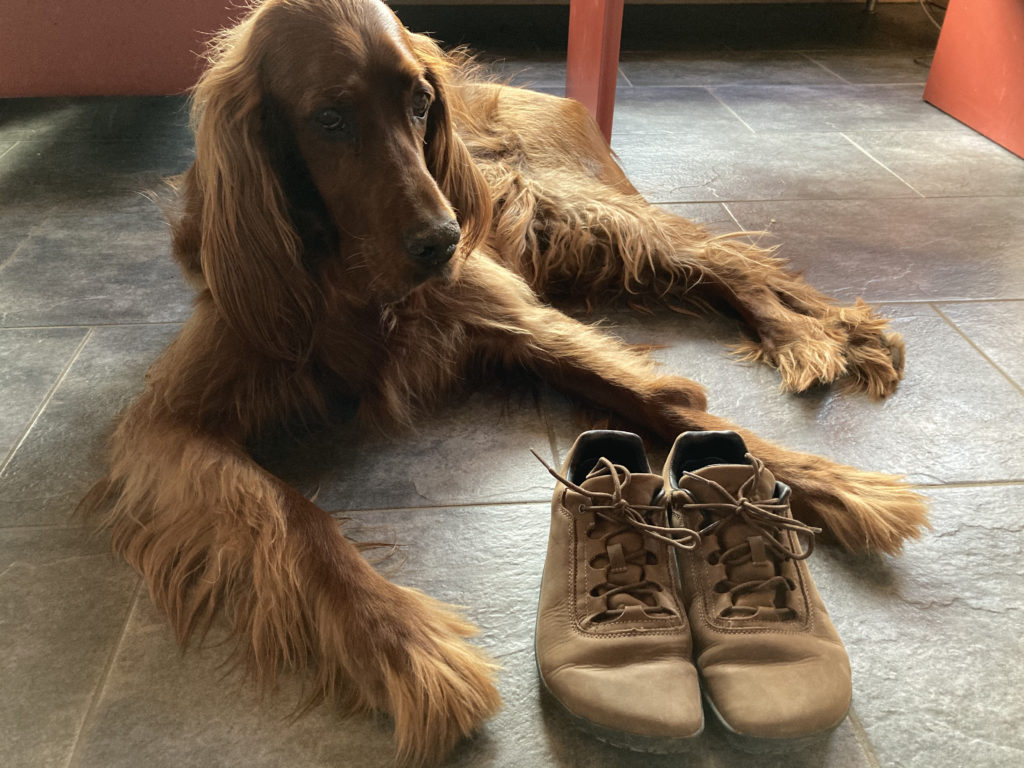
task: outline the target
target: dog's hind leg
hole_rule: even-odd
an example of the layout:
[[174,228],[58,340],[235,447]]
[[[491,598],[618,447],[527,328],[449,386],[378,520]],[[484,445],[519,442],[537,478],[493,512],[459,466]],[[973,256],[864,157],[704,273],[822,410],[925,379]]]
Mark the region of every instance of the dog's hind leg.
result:
[[[903,373],[904,347],[900,336],[887,331],[887,321],[860,300],[849,306],[840,305],[805,282],[769,249],[762,249],[741,234],[714,236],[701,226],[647,203],[637,192],[616,163],[600,135],[577,106],[555,100],[543,107],[566,127],[561,131],[527,122],[518,129],[519,148],[495,162],[482,155],[478,160],[496,200],[492,246],[499,260],[527,279],[538,294],[556,303],[563,298],[593,307],[624,300],[631,305],[731,307],[745,322],[752,337],[736,346],[741,355],[773,365],[779,370],[785,391],[803,391],[817,384],[839,381],[879,399],[894,391]],[[551,136],[575,136],[567,147],[553,149]]]
[[[104,509],[114,548],[144,576],[155,604],[167,614],[182,644],[204,635],[217,615],[224,615],[237,642],[237,652],[261,687],[269,688],[281,671],[310,669],[313,680],[310,703],[333,698],[349,710],[382,710],[393,716],[399,759],[408,764],[436,762],[499,708],[492,662],[464,640],[476,630],[452,609],[415,590],[394,585],[375,571],[330,515],[254,462],[242,446],[258,403],[310,402],[320,398],[315,383],[294,370],[275,378],[254,356],[236,355],[212,359],[191,353],[200,344],[177,344],[151,369],[148,389],[125,414],[113,438],[110,475],[90,501],[98,513]],[[198,317],[184,332],[206,337],[201,345],[212,352],[224,343],[224,328],[202,328],[210,318]],[[237,360],[238,369],[223,375],[231,360]]]

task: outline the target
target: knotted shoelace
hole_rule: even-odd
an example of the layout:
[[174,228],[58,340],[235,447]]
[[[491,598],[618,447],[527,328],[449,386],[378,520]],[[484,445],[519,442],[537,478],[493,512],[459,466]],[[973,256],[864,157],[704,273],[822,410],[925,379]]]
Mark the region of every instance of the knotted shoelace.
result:
[[[649,521],[648,515],[658,512],[667,511],[667,502],[663,500],[658,504],[639,504],[629,501],[624,494],[633,477],[628,468],[601,457],[587,478],[606,476],[612,480],[613,488],[611,492],[598,491],[584,488],[561,475],[533,451],[535,456],[555,479],[573,491],[587,498],[590,504],[580,504],[580,513],[592,512],[595,516],[611,523],[614,527],[602,536],[606,540],[617,534],[632,528],[643,536],[648,536],[680,550],[693,550],[700,541],[699,533],[688,528],[654,524]],[[608,582],[598,587],[598,594],[604,597],[608,613],[615,614],[608,602],[613,596],[627,594],[651,606],[652,594],[663,589],[657,582],[646,578],[646,568],[644,580],[626,584],[613,584]],[[646,565],[647,552],[644,548],[626,556],[627,561],[635,565]]]
[[[789,504],[776,498],[761,500],[754,498],[765,464],[748,453],[744,456],[753,468],[752,474],[737,490],[735,495],[717,482],[690,472],[683,472],[683,476],[712,488],[723,497],[722,501],[697,503],[686,489],[672,492],[670,501],[673,508],[701,511],[712,521],[700,528],[699,535],[705,536],[718,532],[733,524],[742,524],[753,530],[764,544],[765,554],[770,551],[773,555],[771,560],[777,575],[761,580],[750,580],[738,583],[727,580],[716,585],[716,589],[729,594],[733,609],[737,608],[735,599],[744,594],[759,592],[774,593],[777,601],[780,589],[788,591],[795,587],[789,579],[778,573],[778,565],[785,560],[805,560],[814,550],[815,536],[822,529],[810,526],[787,515]],[[732,567],[752,562],[754,558],[750,536],[746,541],[733,546],[719,554],[716,562],[723,564],[728,575]],[[783,531],[793,531],[796,535],[797,543],[795,547],[788,546]],[[745,605],[748,614],[757,610]],[[801,536],[806,539],[806,546],[801,546]],[[785,613],[789,610],[775,605]]]

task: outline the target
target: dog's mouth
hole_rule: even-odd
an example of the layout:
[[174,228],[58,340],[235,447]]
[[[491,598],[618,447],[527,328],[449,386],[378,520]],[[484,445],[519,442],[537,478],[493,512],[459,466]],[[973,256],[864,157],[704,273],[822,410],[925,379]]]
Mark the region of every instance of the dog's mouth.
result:
[[454,268],[451,259],[446,258],[431,264],[417,264],[412,271],[413,287],[432,280],[438,280],[445,283],[450,281]]

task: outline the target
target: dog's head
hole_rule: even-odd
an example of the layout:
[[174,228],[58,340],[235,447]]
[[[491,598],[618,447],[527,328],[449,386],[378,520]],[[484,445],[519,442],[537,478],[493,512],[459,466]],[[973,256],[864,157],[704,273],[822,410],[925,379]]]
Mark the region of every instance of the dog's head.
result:
[[209,286],[214,302],[234,329],[267,353],[285,359],[300,359],[308,350],[326,301],[393,302],[429,278],[448,275],[461,254],[468,253],[485,236],[490,208],[487,187],[453,128],[448,77],[452,64],[430,39],[407,32],[388,7],[378,0],[267,0],[236,28],[221,36],[193,98],[197,156],[184,181],[184,214],[176,230],[176,252],[186,270]]

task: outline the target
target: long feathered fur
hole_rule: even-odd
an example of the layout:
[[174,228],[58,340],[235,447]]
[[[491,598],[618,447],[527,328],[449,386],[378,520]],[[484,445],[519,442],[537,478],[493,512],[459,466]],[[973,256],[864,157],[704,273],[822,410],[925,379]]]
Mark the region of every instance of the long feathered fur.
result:
[[[821,294],[748,238],[718,236],[646,203],[623,175],[590,117],[577,103],[486,82],[463,53],[446,54],[428,38],[408,33],[378,0],[268,0],[215,42],[209,68],[194,92],[195,163],[177,183],[182,206],[173,231],[175,257],[198,290],[194,315],[147,375],[145,390],[124,415],[112,438],[109,473],[83,505],[103,515],[116,550],[141,573],[183,645],[203,635],[217,616],[225,616],[254,680],[269,688],[282,671],[308,670],[312,703],[329,697],[349,710],[383,710],[393,717],[399,760],[411,764],[436,762],[498,709],[494,664],[465,640],[475,630],[453,608],[386,580],[366,562],[332,517],[253,461],[247,446],[266,428],[286,420],[323,418],[333,395],[356,398],[362,422],[390,432],[409,425],[474,371],[526,370],[656,439],[671,440],[678,431],[732,427],[706,412],[701,386],[657,369],[648,356],[554,309],[547,301],[735,311],[747,324],[751,336],[737,346],[741,355],[776,366],[788,391],[837,381],[880,398],[892,393],[902,373],[903,344],[863,301],[844,308]],[[741,430],[749,446],[792,491],[796,513],[825,526],[845,547],[895,552],[926,523],[923,500],[898,479],[780,448]],[[447,235],[455,218],[462,233],[457,248]]]

